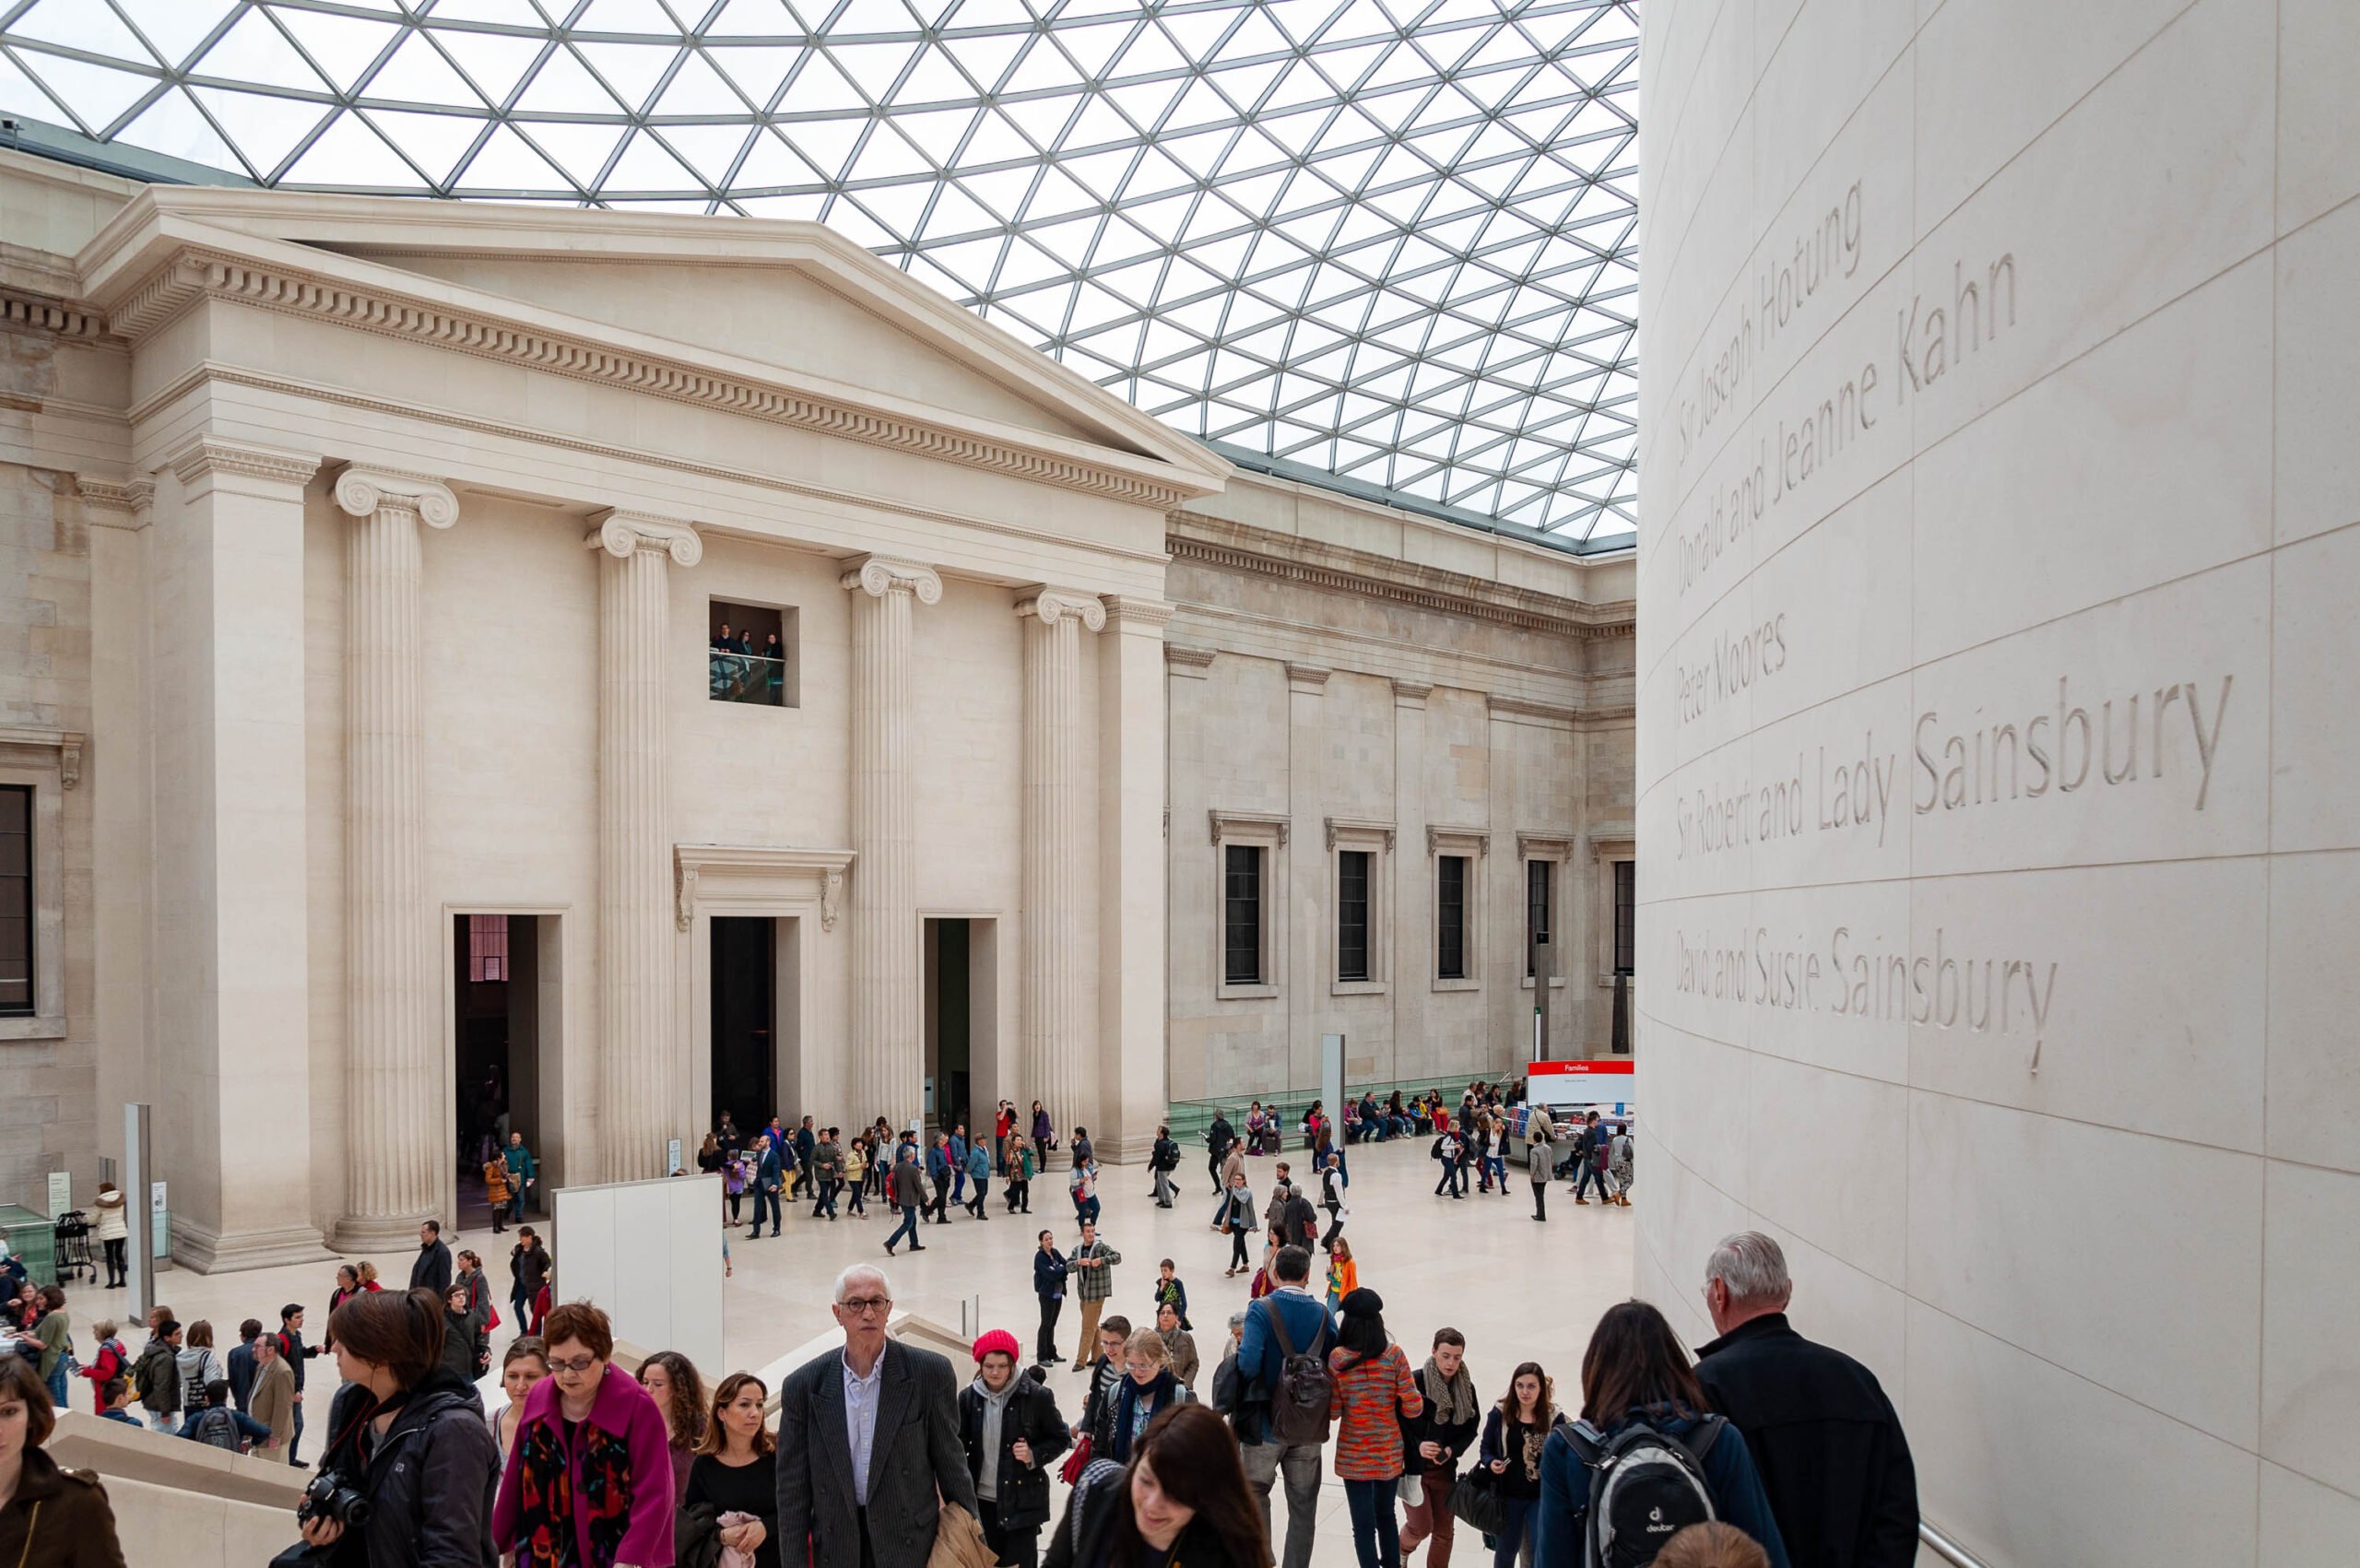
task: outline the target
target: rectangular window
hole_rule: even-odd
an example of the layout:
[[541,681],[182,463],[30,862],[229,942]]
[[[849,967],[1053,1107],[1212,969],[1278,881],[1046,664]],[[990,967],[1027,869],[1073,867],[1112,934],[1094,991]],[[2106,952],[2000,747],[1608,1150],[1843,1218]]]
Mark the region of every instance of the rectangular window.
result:
[[1440,979],[1456,980],[1467,978],[1466,946],[1466,891],[1468,857],[1445,855],[1437,859],[1436,974]]
[[508,918],[503,915],[470,914],[468,918],[469,979],[471,983],[504,982],[508,980]]
[[1372,854],[1363,851],[1339,851],[1338,862],[1338,979],[1342,982],[1366,982],[1370,977],[1369,949],[1369,882]]
[[1528,879],[1528,935],[1526,973],[1528,978],[1533,973],[1533,943],[1552,938],[1552,900],[1554,862],[1543,860],[1527,861]]
[[1635,898],[1634,862],[1625,860],[1613,862],[1614,893],[1614,947],[1613,968],[1615,973],[1628,975],[1634,973],[1635,937]]
[[798,628],[796,609],[750,605],[714,599],[708,605],[709,697],[714,701],[795,708],[799,705],[799,674],[794,648]]
[[32,819],[33,791],[29,785],[0,786],[0,1015],[25,1016],[35,1012],[33,931],[34,909]]
[[1224,983],[1232,985],[1262,984],[1262,884],[1263,849],[1258,845],[1225,845],[1224,885]]

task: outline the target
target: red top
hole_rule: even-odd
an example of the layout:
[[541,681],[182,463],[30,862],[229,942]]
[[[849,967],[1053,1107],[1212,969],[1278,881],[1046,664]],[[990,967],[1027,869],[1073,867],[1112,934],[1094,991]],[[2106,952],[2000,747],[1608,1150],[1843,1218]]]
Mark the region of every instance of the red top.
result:
[[1334,1377],[1329,1417],[1339,1421],[1335,1442],[1335,1473],[1342,1480],[1380,1480],[1399,1477],[1405,1468],[1399,1419],[1422,1415],[1424,1401],[1407,1361],[1398,1345],[1388,1347],[1381,1356],[1355,1362],[1351,1350],[1331,1350],[1329,1365]]

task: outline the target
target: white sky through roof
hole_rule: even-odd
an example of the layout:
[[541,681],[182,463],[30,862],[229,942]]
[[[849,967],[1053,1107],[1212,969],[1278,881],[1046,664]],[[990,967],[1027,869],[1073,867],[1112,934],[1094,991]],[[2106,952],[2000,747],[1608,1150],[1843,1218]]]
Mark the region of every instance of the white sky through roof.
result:
[[513,199],[820,219],[1179,430],[1240,450],[1585,544],[1628,534],[1635,522],[1637,0],[0,0],[0,110],[288,188]]

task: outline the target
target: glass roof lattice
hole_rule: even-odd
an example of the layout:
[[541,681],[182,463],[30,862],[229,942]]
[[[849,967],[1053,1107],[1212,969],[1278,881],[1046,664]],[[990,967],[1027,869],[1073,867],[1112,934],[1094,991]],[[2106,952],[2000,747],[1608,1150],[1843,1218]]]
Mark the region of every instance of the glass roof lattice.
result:
[[104,153],[159,155],[270,186],[819,219],[1169,424],[1245,463],[1587,551],[1627,545],[1635,518],[1637,0],[0,0],[0,112],[71,129]]

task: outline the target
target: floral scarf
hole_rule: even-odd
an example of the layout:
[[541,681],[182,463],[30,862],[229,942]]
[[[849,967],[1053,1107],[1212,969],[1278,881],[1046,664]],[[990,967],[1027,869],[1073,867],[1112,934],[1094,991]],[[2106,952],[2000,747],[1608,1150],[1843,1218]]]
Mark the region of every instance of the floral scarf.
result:
[[[632,1480],[627,1443],[586,1420],[574,1428],[580,1446],[580,1497],[577,1503],[560,1421],[554,1418],[531,1424],[523,1435],[519,1475],[518,1562],[530,1568],[611,1568],[630,1524]],[[592,1562],[584,1563],[580,1557],[574,1516],[577,1506],[585,1511]]]

